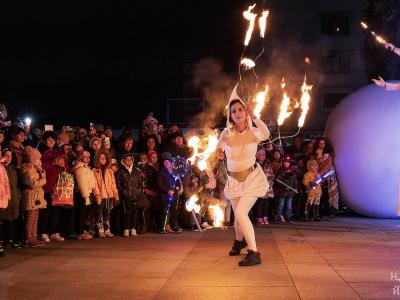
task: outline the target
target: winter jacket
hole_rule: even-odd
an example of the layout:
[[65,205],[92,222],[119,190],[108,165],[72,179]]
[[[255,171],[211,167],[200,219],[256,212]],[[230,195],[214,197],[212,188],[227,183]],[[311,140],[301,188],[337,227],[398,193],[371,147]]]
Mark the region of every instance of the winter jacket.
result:
[[[306,187],[308,189],[311,183],[314,183],[317,179],[317,174],[315,173],[310,172],[306,172],[303,179],[303,183]],[[311,189],[307,191],[307,194],[310,196],[322,195],[322,190],[320,184],[318,184],[315,189]]]
[[43,187],[46,183],[46,178],[45,171],[32,163],[23,163],[20,168],[20,174],[22,186],[22,193],[23,201],[22,208],[27,211],[40,209],[45,207],[46,209],[47,203],[44,197],[44,192]]
[[161,199],[164,203],[168,198],[168,192],[171,190],[175,191],[174,192],[174,199],[177,199],[179,195],[179,192],[182,188],[182,184],[180,180],[174,178],[164,166],[159,173],[157,181]]
[[4,209],[8,207],[8,202],[10,201],[11,195],[9,180],[5,167],[1,164],[0,165],[0,209]]
[[[277,179],[285,183],[291,187],[295,189],[297,189],[298,184],[297,179],[297,175],[292,172],[286,172],[282,168],[279,172]],[[281,198],[285,198],[294,197],[295,193],[277,181],[275,181],[274,186],[275,187],[274,192],[276,197]]]
[[[48,150],[50,149],[43,151],[41,160],[43,169],[45,169],[46,173],[46,184],[43,188],[45,193],[51,193],[53,190],[58,181],[59,175],[60,173],[64,171],[64,168],[62,168],[54,164],[55,161],[57,157],[62,156],[62,152],[55,150]],[[69,172],[69,167],[67,162],[65,159],[65,171]]]
[[22,197],[22,193],[21,192],[18,172],[14,165],[5,166],[7,173],[10,186],[11,196],[10,200],[8,203],[8,207],[4,210],[0,210],[0,220],[7,221],[14,221],[19,217],[20,213],[20,205]]
[[132,167],[131,172],[122,164],[120,168],[115,175],[116,183],[119,194],[119,199],[124,201],[128,201],[137,202],[140,195],[138,194],[141,192],[142,180],[141,174],[137,168]]
[[93,172],[96,180],[96,185],[100,192],[101,198],[102,199],[112,199],[119,200],[119,197],[115,179],[113,172],[108,168],[105,169],[104,174],[103,174],[102,170],[97,168],[93,168]]
[[85,199],[85,205],[91,205],[91,195],[94,196],[97,203],[101,203],[101,199],[100,192],[96,184],[96,179],[90,167],[86,165],[81,161],[77,161],[73,168],[73,172],[75,179],[76,185],[83,199]]

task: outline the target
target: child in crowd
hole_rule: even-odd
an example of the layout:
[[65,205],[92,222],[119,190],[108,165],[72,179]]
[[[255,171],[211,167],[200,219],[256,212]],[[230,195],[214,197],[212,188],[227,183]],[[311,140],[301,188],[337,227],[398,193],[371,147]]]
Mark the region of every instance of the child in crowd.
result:
[[117,187],[123,208],[123,237],[137,236],[137,232],[138,204],[138,200],[141,187],[142,181],[141,175],[138,169],[134,167],[134,155],[131,153],[125,153],[122,157],[121,164],[121,168],[117,171],[116,176]]
[[284,213],[287,221],[291,223],[292,207],[292,201],[294,196],[296,192],[295,191],[297,187],[297,176],[293,171],[291,165],[291,154],[286,154],[283,159],[283,164],[280,170],[275,183],[277,187],[276,191],[278,200],[277,219],[277,223],[285,222]]
[[268,220],[269,210],[269,205],[270,201],[274,198],[274,193],[273,188],[275,177],[271,164],[270,160],[267,158],[265,149],[261,148],[256,155],[257,161],[263,169],[264,173],[267,178],[269,184],[269,188],[265,196],[258,199],[255,206],[255,212],[257,225],[265,225],[269,224]]
[[79,218],[78,222],[79,226],[78,231],[80,240],[88,240],[93,238],[94,216],[95,211],[97,208],[97,203],[101,203],[101,197],[100,192],[96,184],[96,179],[89,165],[90,161],[90,153],[87,151],[83,151],[79,156],[73,167],[73,172],[75,179],[77,189],[74,194],[75,204],[77,206],[78,218]]
[[307,189],[307,201],[304,213],[304,221],[308,221],[310,217],[311,211],[312,209],[313,213],[314,221],[320,221],[320,217],[319,213],[320,207],[320,199],[322,194],[322,190],[320,184],[315,184],[317,177],[319,168],[317,160],[308,160],[307,165],[308,172],[306,172],[304,176],[303,182]]

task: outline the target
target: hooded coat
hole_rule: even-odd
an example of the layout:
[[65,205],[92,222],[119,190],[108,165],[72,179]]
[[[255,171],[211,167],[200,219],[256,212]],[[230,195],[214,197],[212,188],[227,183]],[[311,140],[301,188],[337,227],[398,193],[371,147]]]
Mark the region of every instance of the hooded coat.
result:
[[41,162],[41,155],[39,151],[29,146],[24,149],[24,160],[26,162],[22,164],[20,168],[20,174],[22,186],[23,203],[22,206],[23,210],[29,211],[44,208],[46,209],[47,203],[44,197],[44,192],[43,187],[46,183],[46,174],[44,169],[42,169]]
[[91,205],[91,200],[90,196],[93,195],[97,203],[101,203],[101,195],[99,190],[96,184],[96,179],[94,174],[90,167],[86,165],[81,161],[77,161],[74,166],[72,170],[74,175],[76,184],[80,193],[82,197],[85,201],[85,205]]

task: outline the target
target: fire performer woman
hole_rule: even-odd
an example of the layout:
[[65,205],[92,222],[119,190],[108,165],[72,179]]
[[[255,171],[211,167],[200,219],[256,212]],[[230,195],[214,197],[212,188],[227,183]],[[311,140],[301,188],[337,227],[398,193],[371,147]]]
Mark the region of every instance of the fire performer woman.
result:
[[[228,179],[224,189],[227,199],[230,199],[235,213],[235,228],[236,236],[232,248],[229,253],[230,257],[240,255],[240,251],[248,245],[248,254],[239,262],[239,266],[249,266],[262,263],[260,254],[257,250],[253,225],[248,217],[248,213],[259,197],[264,196],[268,189],[268,182],[262,169],[256,162],[257,145],[268,138],[270,133],[264,122],[257,118],[254,113],[250,104],[246,104],[237,96],[235,87],[228,105],[227,120],[227,126],[221,134],[217,148],[217,152],[225,151],[227,159],[227,169]],[[256,124],[256,128],[252,126],[252,122]]]

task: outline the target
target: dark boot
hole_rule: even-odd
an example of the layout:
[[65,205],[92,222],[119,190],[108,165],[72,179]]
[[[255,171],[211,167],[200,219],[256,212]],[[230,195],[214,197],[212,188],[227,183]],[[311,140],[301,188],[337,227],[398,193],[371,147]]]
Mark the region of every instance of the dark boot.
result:
[[229,252],[229,256],[236,256],[240,255],[241,249],[245,248],[247,245],[247,243],[244,238],[242,241],[234,240],[234,242],[232,248]]
[[244,258],[238,263],[240,267],[241,266],[250,266],[258,264],[261,264],[261,257],[259,252],[256,252],[252,250],[248,250],[248,252]]
[[319,205],[313,205],[313,211],[314,217],[314,221],[320,221],[320,217],[319,212],[320,208]]
[[310,220],[311,208],[311,206],[307,203],[305,208],[303,221],[306,222]]
[[5,250],[1,244],[0,245],[0,257],[6,256],[5,255]]
[[330,204],[329,203],[328,210],[328,221],[333,221],[335,218],[335,211],[334,207]]

